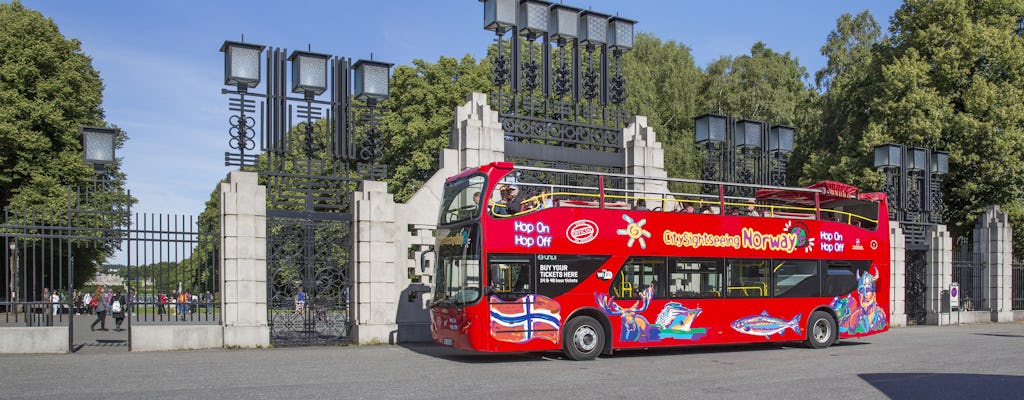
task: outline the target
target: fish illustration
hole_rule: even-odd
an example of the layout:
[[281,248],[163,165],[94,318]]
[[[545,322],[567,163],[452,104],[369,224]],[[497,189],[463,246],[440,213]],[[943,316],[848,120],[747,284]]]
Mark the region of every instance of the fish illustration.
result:
[[693,320],[702,313],[702,308],[690,309],[676,302],[669,302],[658,315],[656,320],[656,324],[667,329],[675,331],[690,331]]
[[802,334],[799,325],[802,314],[798,314],[788,321],[770,316],[765,309],[760,315],[749,316],[734,321],[731,325],[734,330],[744,334],[764,336],[767,340],[771,335],[778,334],[782,336],[786,329],[791,329],[798,335]]

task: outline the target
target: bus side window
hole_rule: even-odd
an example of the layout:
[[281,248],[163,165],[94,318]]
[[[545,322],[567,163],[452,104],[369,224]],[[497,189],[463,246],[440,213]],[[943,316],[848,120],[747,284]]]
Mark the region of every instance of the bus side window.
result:
[[821,286],[818,271],[818,262],[811,260],[774,260],[773,274],[774,280],[774,297],[820,297]]
[[857,289],[857,272],[865,273],[870,263],[869,261],[829,261],[823,289],[822,296],[829,297],[842,296],[851,293]]
[[492,289],[495,295],[504,300],[514,300],[527,294],[533,293],[534,289],[532,283],[532,265],[530,257],[522,257],[497,255],[490,257],[489,268],[488,284]]
[[722,296],[722,262],[718,259],[675,259],[670,264],[668,273],[669,297],[674,298],[716,298]]
[[726,297],[766,297],[770,295],[767,278],[768,278],[768,266],[769,260],[761,259],[726,259],[726,278],[727,280]]
[[613,280],[609,291],[609,295],[619,299],[639,299],[642,292],[653,285],[654,289],[653,298],[664,298],[664,283],[662,278],[664,269],[664,259],[659,257],[633,257],[626,261]]

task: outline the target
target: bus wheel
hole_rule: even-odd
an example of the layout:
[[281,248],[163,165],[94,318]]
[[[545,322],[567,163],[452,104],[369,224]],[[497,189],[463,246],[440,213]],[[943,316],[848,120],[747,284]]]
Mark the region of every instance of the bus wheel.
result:
[[600,323],[593,318],[585,316],[580,316],[572,319],[567,323],[563,330],[563,350],[567,357],[574,360],[593,360],[599,355],[604,346],[604,332]]
[[807,332],[807,338],[806,343],[809,348],[817,349],[829,347],[835,340],[837,333],[836,323],[830,314],[822,311],[814,311],[811,315],[808,321]]

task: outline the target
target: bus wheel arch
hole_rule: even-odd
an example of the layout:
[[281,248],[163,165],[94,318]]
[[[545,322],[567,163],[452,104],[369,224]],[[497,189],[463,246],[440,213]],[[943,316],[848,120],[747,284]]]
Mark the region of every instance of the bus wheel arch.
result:
[[[610,323],[605,315],[600,311],[594,308],[582,308],[577,310],[566,319],[563,328],[562,336],[563,344],[563,349],[568,353],[568,346],[573,345],[568,341],[572,340],[572,333],[568,330],[576,328],[576,324],[582,319],[593,319],[600,327],[600,333],[602,337],[601,349],[592,358],[596,358],[597,354],[612,355],[611,327]],[[571,355],[567,354],[571,358],[575,358]]]
[[826,348],[838,342],[838,321],[834,312],[830,309],[828,307],[815,309],[809,316],[806,327],[806,338],[805,343],[807,347],[814,349]]

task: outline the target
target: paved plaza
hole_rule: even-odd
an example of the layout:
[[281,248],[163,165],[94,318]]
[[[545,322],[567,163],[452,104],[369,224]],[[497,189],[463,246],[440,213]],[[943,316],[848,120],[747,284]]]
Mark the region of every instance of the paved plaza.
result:
[[432,345],[317,347],[132,353],[116,346],[87,347],[73,355],[0,355],[0,398],[94,399],[99,398],[199,398],[207,399],[314,398],[421,399],[446,398],[762,398],[766,399],[823,398],[879,399],[890,398],[1018,398],[1024,384],[1024,323],[902,328],[860,340],[851,340],[823,351],[791,346],[761,345],[620,352],[591,362],[569,362],[557,354],[472,354]]

